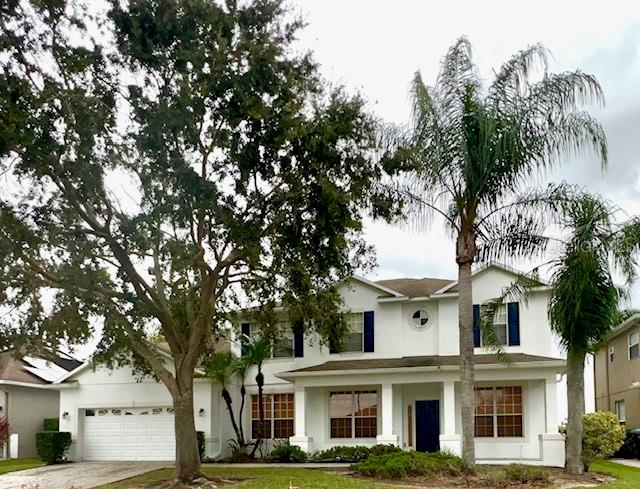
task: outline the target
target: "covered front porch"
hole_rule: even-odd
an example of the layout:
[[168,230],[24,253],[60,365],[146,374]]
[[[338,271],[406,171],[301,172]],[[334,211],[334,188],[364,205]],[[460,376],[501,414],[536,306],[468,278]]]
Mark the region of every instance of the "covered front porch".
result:
[[[279,375],[293,383],[294,394],[294,434],[289,441],[310,453],[340,445],[358,445],[393,444],[407,450],[430,451],[445,450],[461,454],[460,392],[457,366],[378,367],[363,369],[351,368],[337,369],[337,365],[320,368],[312,367]],[[480,463],[509,463],[514,462],[556,466],[564,465],[564,441],[558,430],[556,407],[556,379],[559,366],[546,361],[547,365],[481,365],[476,369],[476,458]]]

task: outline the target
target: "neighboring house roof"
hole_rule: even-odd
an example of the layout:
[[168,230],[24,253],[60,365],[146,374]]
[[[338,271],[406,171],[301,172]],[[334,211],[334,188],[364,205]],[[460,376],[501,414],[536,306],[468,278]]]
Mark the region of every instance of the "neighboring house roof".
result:
[[[339,360],[329,361],[321,364],[298,369],[287,372],[282,375],[314,372],[334,372],[348,370],[383,369],[425,367],[457,367],[460,362],[460,357],[456,355],[446,356],[417,356],[396,358],[378,359]],[[562,359],[518,353],[506,354],[512,364],[521,364],[545,362],[553,363],[564,362]],[[474,364],[479,365],[509,365],[500,362],[496,354],[479,354],[474,356]]]
[[0,381],[16,382],[40,385],[47,384],[54,382],[82,364],[83,363],[63,353],[57,353],[49,358],[45,358],[37,356],[30,356],[16,357],[12,351],[0,352]]
[[411,297],[427,297],[453,282],[449,279],[429,278],[425,277],[426,278],[404,278],[380,280],[375,283],[398,292],[404,296]]
[[640,313],[631,316],[621,323],[616,327],[607,335],[607,341],[632,328],[633,326],[637,326],[640,322]]

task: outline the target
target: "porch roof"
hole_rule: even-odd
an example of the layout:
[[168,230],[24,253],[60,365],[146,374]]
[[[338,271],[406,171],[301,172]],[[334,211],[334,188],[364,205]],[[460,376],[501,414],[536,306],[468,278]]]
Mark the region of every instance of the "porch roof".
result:
[[[460,359],[459,355],[443,356],[433,355],[435,356],[412,356],[396,358],[368,359],[342,360],[334,360],[319,364],[289,371],[278,375],[282,377],[297,376],[308,374],[336,372],[341,373],[346,371],[380,369],[409,369],[416,368],[445,369],[455,369],[459,367]],[[499,360],[497,354],[475,354],[474,359],[474,364],[483,367],[504,367],[527,366],[562,367],[566,364],[563,359],[519,353],[513,353],[504,355],[509,359],[508,363]]]

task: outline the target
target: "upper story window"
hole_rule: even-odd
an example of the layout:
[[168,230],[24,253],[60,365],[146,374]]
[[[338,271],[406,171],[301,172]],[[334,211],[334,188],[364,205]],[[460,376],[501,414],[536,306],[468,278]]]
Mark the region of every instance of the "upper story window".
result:
[[[294,356],[294,334],[288,322],[278,322],[279,337],[274,342],[272,347],[271,358],[290,358]],[[251,324],[250,329],[250,336],[253,337],[259,335],[260,329],[259,325],[255,324]]]
[[377,436],[377,407],[378,399],[377,390],[370,391],[345,391],[331,392],[329,399],[330,433],[330,438],[373,438]]
[[[496,311],[493,322],[493,330],[496,343],[502,346],[520,346],[520,311],[518,302],[511,302],[499,306]],[[481,329],[481,314],[484,306],[477,304],[473,306],[473,323],[474,345],[476,347],[486,346]]]
[[346,320],[348,327],[348,331],[345,335],[344,340],[344,347],[343,351],[348,352],[363,352],[364,320],[363,313],[349,313],[346,318]]
[[618,400],[620,401],[615,401],[615,411],[620,423],[624,424],[626,421],[625,401],[623,400]]
[[[507,313],[506,305],[501,305],[496,312],[494,319],[493,327],[496,341],[498,345],[505,346],[509,344],[508,341]],[[485,340],[481,336],[481,346],[485,346]],[[481,310],[482,308],[485,306],[481,306]]]
[[612,345],[611,344],[608,348],[608,354],[609,362],[613,362],[614,360],[614,346]]
[[475,437],[523,437],[523,409],[522,386],[505,386],[503,387],[475,387]]
[[631,360],[640,357],[640,334],[637,330],[628,334],[628,343],[629,359]]

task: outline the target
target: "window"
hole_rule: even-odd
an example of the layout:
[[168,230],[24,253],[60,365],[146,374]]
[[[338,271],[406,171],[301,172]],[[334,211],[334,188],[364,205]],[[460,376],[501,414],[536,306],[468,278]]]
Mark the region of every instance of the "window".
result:
[[628,339],[629,359],[631,360],[640,357],[640,333],[635,331],[628,334]]
[[[493,326],[496,340],[498,345],[502,345],[504,346],[508,345],[508,339],[507,316],[507,310],[506,305],[502,305],[496,310]],[[484,347],[484,341],[481,337],[481,341]]]
[[504,387],[476,387],[475,392],[475,437],[523,437],[523,415],[522,388],[518,386],[506,386]]
[[345,352],[363,352],[363,342],[364,322],[363,313],[351,313],[347,315],[346,319],[348,327],[348,331],[345,336],[344,347]]
[[612,345],[610,345],[608,349],[608,352],[609,362],[613,362],[614,360],[614,346]]
[[330,434],[331,438],[372,438],[377,436],[377,408],[378,398],[377,391],[340,391],[338,392],[331,392],[329,402],[330,406]]
[[[264,419],[264,423],[262,433],[262,438],[279,439],[289,438],[294,435],[294,394],[281,393],[283,394],[263,395]],[[260,419],[258,395],[252,395],[252,438],[256,439],[258,437],[260,425]]]
[[[281,321],[283,322],[278,322],[277,326],[280,334],[279,335],[274,342],[271,354],[271,358],[289,358],[294,356],[294,334],[288,322]],[[260,334],[260,327],[256,324],[250,324],[250,336],[253,337]]]
[[623,424],[626,422],[625,400],[618,400],[620,401],[615,401],[615,411],[620,423]]

